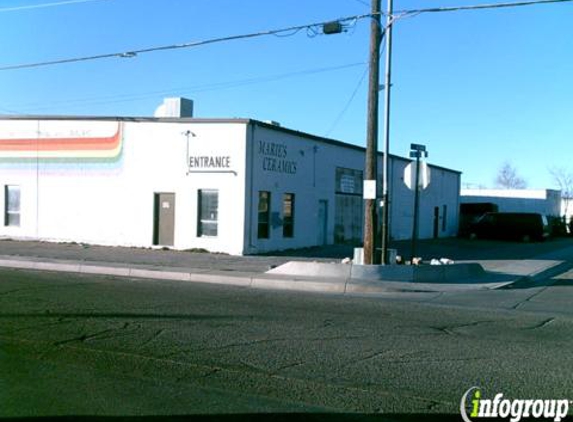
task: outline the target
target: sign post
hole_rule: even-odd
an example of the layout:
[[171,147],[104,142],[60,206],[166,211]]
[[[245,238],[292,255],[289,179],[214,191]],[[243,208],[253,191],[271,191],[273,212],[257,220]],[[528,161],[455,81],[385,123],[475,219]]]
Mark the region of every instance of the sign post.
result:
[[[406,167],[404,175],[404,180],[408,187],[414,190],[414,215],[411,252],[411,260],[415,259],[417,252],[417,244],[419,228],[419,198],[420,188],[424,189],[429,185],[430,177],[429,169],[425,163],[421,163],[420,159],[428,156],[425,145],[415,144],[411,144],[410,158],[415,158],[415,169],[412,173],[412,162]],[[422,167],[424,173],[422,179],[420,175]]]

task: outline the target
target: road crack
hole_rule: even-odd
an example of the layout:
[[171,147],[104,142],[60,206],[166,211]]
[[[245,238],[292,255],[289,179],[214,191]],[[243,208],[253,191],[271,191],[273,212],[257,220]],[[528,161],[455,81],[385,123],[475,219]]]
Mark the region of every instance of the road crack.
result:
[[72,320],[67,321],[62,318],[58,318],[58,320],[56,321],[40,323],[27,326],[14,329],[11,329],[0,331],[0,334],[13,334],[28,330],[40,328],[44,328],[52,326],[58,326],[63,324],[67,324],[73,322]]
[[54,346],[59,346],[74,342],[85,342],[89,340],[110,332],[117,330],[115,329],[107,329],[91,334],[85,334],[85,333],[79,336],[64,340],[58,341],[53,343]]
[[271,375],[275,375],[284,370],[296,367],[301,366],[305,364],[306,363],[302,361],[298,361],[289,364],[283,365],[274,369],[274,370],[271,374]]
[[436,330],[440,332],[448,335],[457,336],[462,335],[462,333],[457,332],[458,329],[474,327],[478,326],[482,324],[492,323],[496,321],[486,320],[488,321],[477,321],[469,323],[463,324],[450,325],[442,326],[430,326],[429,328]]
[[0,292],[0,299],[3,299],[8,296],[16,293],[23,292],[30,292],[47,290],[61,288],[66,288],[78,286],[89,285],[92,283],[81,282],[79,283],[72,283],[53,285],[36,286],[24,287]]
[[[51,343],[55,346],[61,346],[66,344],[75,342],[79,342],[83,343],[96,338],[101,339],[111,338],[124,335],[125,334],[117,334],[118,331],[122,331],[128,328],[132,324],[128,322],[124,322],[121,327],[117,328],[110,328],[106,329],[90,334],[84,333],[79,336]],[[104,336],[110,333],[115,333],[114,335]],[[132,332],[128,334],[135,334]]]
[[539,295],[547,290],[548,287],[544,287],[537,292],[528,297],[522,301],[521,301],[514,305],[511,309],[516,310],[522,306],[526,304]]
[[380,356],[386,355],[387,354],[392,351],[386,350],[382,350],[384,351],[378,351],[362,357],[351,362],[349,362],[349,364],[353,364],[363,362],[374,359]]
[[156,331],[149,337],[149,338],[142,343],[139,347],[143,347],[154,341],[159,337],[165,332],[165,329],[160,329]]
[[535,330],[544,328],[557,319],[553,317],[544,320],[537,324],[531,327],[528,327],[525,329],[530,330]]

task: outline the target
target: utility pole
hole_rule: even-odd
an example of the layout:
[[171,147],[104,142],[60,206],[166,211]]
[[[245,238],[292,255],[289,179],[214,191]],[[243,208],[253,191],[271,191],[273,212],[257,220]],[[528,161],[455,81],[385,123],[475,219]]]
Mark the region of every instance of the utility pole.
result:
[[385,85],[384,83],[385,103],[384,137],[383,174],[383,193],[382,202],[383,206],[382,213],[382,262],[384,265],[389,264],[388,259],[389,227],[390,198],[389,195],[389,159],[390,119],[391,78],[392,41],[393,0],[388,0],[387,9],[385,34],[386,42]]
[[[381,0],[372,0],[369,72],[368,109],[367,126],[367,139],[365,163],[365,171],[364,180],[375,184],[377,179],[378,123],[378,104],[379,82],[380,47],[381,33],[380,8]],[[375,263],[376,204],[376,193],[373,198],[365,198],[364,211],[365,209],[364,224],[364,264],[370,265]]]

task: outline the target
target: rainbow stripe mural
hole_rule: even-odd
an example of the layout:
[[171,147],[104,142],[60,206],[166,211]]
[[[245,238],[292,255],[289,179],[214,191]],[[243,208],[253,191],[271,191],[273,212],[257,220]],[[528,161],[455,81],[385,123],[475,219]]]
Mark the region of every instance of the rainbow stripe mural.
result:
[[44,134],[40,130],[38,136],[18,137],[0,137],[0,168],[17,168],[19,164],[41,163],[44,170],[55,169],[71,169],[75,167],[83,170],[96,169],[116,169],[121,166],[123,147],[122,123],[118,122],[116,127],[110,128],[114,131],[108,135],[88,136],[76,136],[72,130],[68,131],[70,135],[56,135]]

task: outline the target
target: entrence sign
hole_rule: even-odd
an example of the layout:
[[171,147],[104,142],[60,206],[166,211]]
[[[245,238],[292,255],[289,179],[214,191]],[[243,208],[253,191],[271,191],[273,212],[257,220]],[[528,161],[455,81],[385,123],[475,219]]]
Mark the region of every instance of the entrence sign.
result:
[[189,159],[188,166],[190,170],[195,169],[229,169],[231,166],[231,156],[190,156]]

